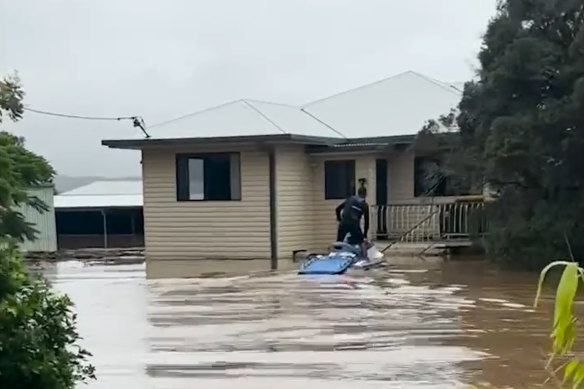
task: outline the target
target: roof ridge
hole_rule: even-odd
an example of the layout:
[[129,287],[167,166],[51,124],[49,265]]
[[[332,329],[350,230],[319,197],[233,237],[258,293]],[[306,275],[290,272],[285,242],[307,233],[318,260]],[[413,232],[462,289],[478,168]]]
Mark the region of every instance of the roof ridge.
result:
[[237,99],[235,100],[231,100],[221,104],[209,107],[187,114],[180,116],[161,122],[155,124],[151,126],[148,126],[148,128],[152,128],[166,125],[171,123],[177,121],[203,113],[207,112],[224,107],[225,106],[240,102],[244,102],[246,99]]
[[425,75],[414,71],[414,72],[411,73],[425,80],[438,86],[455,94],[460,95],[460,92],[458,92],[458,88],[453,87],[452,85],[444,82]]
[[258,99],[254,99],[244,98],[246,99],[241,99],[243,100],[252,103],[270,104],[275,105],[285,106],[287,107],[300,109],[302,107],[301,106],[290,104],[278,102],[274,102],[265,100]]
[[[244,99],[247,103],[252,105],[267,118],[269,119],[269,115],[265,114],[258,108],[255,105],[251,104],[255,102],[258,103],[269,104],[283,106],[288,108],[292,108],[296,110],[309,117],[310,119],[315,121],[323,125],[336,134],[341,136],[343,138],[347,138],[344,134],[330,126],[330,125],[323,121],[315,115],[305,110],[305,108],[301,106],[297,106],[288,104],[271,102],[258,100],[248,99]],[[274,122],[269,120],[281,130],[285,131]],[[289,132],[283,132],[286,134]]]
[[414,71],[408,70],[379,80],[368,83],[333,94],[326,97],[309,102],[300,106],[303,108],[316,103],[323,101],[351,92],[365,88],[371,86],[405,75],[409,73],[415,73]]
[[252,101],[244,99],[241,99],[241,103],[242,102],[247,105],[258,114],[265,120],[273,126],[283,134],[288,134],[288,132],[287,132],[283,129],[273,120],[266,114],[253,104],[252,105]]
[[365,88],[409,74],[414,75],[443,89],[455,94],[460,94],[460,91],[456,88],[449,86],[445,83],[420,73],[412,70],[408,70],[388,77],[353,88],[331,95],[327,97],[312,101],[302,105],[301,107],[304,108],[316,103],[330,99],[344,94]]
[[300,107],[299,110],[306,115],[310,117],[323,125],[338,135],[345,139],[348,139],[346,135],[339,131],[334,128],[327,123],[322,120],[315,115],[310,112],[304,107]]

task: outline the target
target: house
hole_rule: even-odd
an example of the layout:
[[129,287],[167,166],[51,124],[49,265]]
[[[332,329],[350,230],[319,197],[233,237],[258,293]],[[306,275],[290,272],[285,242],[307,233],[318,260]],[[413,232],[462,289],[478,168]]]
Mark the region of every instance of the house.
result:
[[450,193],[446,184],[438,184],[440,192],[429,197],[423,184],[415,178],[423,163],[436,159],[439,148],[435,142],[420,142],[416,135],[428,119],[434,119],[456,107],[461,97],[461,89],[414,72],[408,72],[298,107],[254,100],[239,100],[181,117],[162,126],[150,129],[148,138],[102,140],[102,144],[112,148],[141,150],[142,156],[146,258],[151,260],[228,259],[271,259],[274,268],[279,259],[289,259],[296,250],[323,250],[336,238],[336,225],[334,209],[346,196],[354,193],[360,179],[366,179],[373,218],[370,236],[383,239],[404,234],[421,239],[438,239],[448,232],[446,227],[453,225],[460,229],[467,219],[456,215],[462,208],[455,205],[458,193]]
[[144,247],[143,230],[143,210],[142,182],[138,180],[102,180],[93,182],[78,188],[56,195],[54,199],[58,249],[113,248]]

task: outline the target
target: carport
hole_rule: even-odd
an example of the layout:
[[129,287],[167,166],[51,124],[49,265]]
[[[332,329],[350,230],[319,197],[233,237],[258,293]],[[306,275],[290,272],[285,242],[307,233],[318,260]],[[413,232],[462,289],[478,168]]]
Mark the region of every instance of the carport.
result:
[[144,247],[144,233],[142,181],[134,181],[98,181],[90,184],[55,196],[55,209],[58,245],[59,249],[108,248]]

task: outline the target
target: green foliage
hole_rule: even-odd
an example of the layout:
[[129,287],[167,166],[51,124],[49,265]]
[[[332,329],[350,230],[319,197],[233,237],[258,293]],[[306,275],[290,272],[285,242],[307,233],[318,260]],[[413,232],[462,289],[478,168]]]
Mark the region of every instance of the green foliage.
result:
[[[454,150],[453,169],[476,185],[487,183],[496,194],[498,200],[487,208],[489,220],[488,250],[492,258],[522,267],[539,268],[546,263],[539,263],[533,258],[551,258],[565,256],[564,235],[576,243],[575,252],[584,253],[584,240],[575,238],[584,234],[584,225],[580,217],[584,212],[584,151],[584,38],[584,3],[580,0],[501,0],[498,6],[498,13],[489,24],[479,57],[478,81],[466,83],[455,124],[450,114],[441,120],[459,129],[459,135],[451,139]],[[429,125],[424,131],[432,130],[436,125]]]
[[[36,186],[52,182],[54,171],[46,159],[27,150],[24,145],[24,139],[0,130],[0,236],[9,236],[20,241],[27,239],[32,240],[37,232],[30,224],[26,222],[23,215],[14,208],[21,204],[27,204],[41,211],[46,210],[46,206],[37,197],[27,195],[27,189]],[[7,112],[9,119],[16,120],[22,117],[23,107],[21,101],[24,94],[17,78],[5,78],[0,81],[0,124],[2,120],[2,111]]]
[[580,280],[584,280],[584,269],[578,266],[576,262],[557,261],[551,263],[542,270],[540,276],[534,305],[536,308],[541,296],[542,289],[545,278],[550,269],[560,266],[565,266],[556,290],[553,326],[551,337],[553,341],[552,352],[548,363],[548,367],[552,364],[557,357],[561,357],[568,358],[568,361],[564,363],[557,369],[553,373],[563,369],[563,383],[568,383],[573,389],[584,387],[584,364],[576,357],[572,356],[572,348],[576,338],[576,326],[578,319],[574,316],[573,309],[574,301]]
[[[34,240],[37,232],[15,208],[22,204],[27,204],[42,212],[48,209],[38,198],[27,195],[28,188],[52,182],[54,172],[49,163],[43,158],[27,150],[22,139],[5,132],[0,132],[0,388],[71,389],[79,382],[94,378],[94,368],[85,360],[90,354],[77,346],[79,338],[75,328],[76,318],[72,310],[72,304],[68,297],[56,294],[42,277],[27,272],[15,243],[25,239]],[[0,124],[5,114],[12,120],[21,119],[23,111],[22,100],[24,94],[17,78],[0,79]]]
[[7,115],[12,121],[16,121],[22,118],[23,110],[22,100],[24,96],[24,93],[21,87],[19,78],[16,75],[12,77],[6,77],[0,80],[0,124],[3,120],[3,115]]
[[72,304],[67,296],[58,295],[50,289],[45,280],[26,271],[18,252],[13,245],[6,245],[0,251],[0,388],[22,388],[65,389],[74,388],[77,382],[93,378],[94,368],[85,362],[90,353],[74,345],[80,339],[75,329],[75,315],[71,310]]

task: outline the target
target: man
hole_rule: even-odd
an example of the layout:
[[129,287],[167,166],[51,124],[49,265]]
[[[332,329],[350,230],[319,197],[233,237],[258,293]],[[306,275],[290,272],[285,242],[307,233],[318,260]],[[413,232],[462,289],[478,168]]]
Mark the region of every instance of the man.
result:
[[[337,238],[337,242],[343,242],[347,234],[351,234],[347,242],[352,245],[359,245],[361,250],[362,257],[367,259],[367,248],[364,240],[367,235],[369,227],[369,207],[365,199],[367,195],[366,187],[361,186],[358,190],[357,196],[351,196],[340,204],[336,209],[336,216],[339,223]],[[364,219],[364,231],[361,231],[360,222],[362,216]]]

